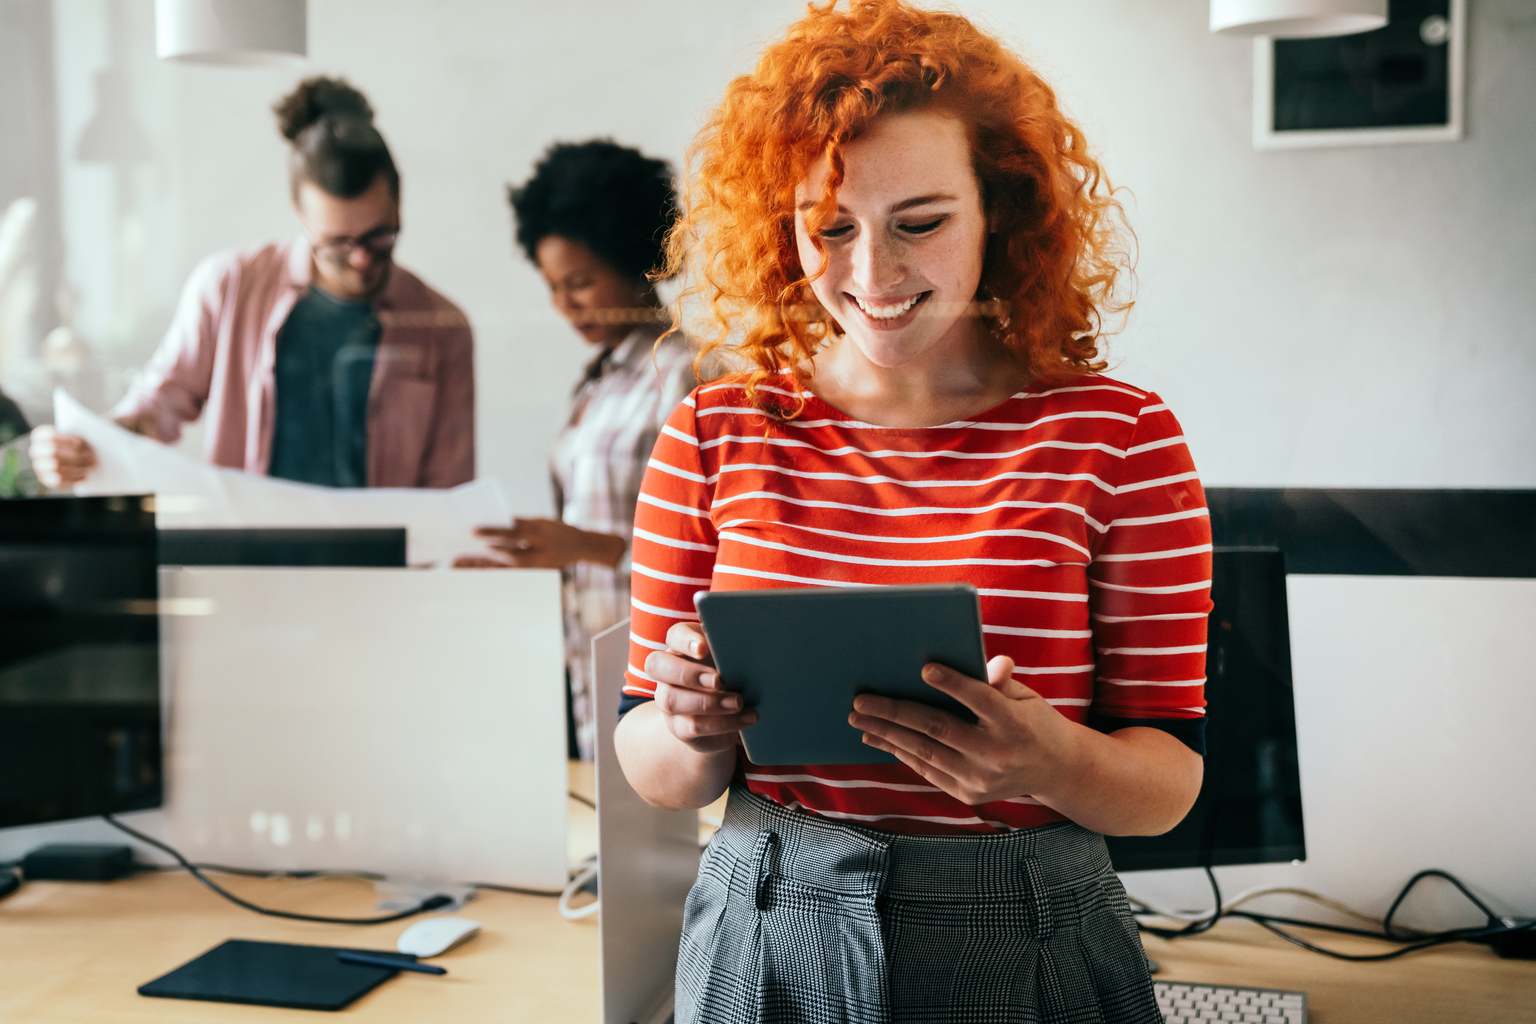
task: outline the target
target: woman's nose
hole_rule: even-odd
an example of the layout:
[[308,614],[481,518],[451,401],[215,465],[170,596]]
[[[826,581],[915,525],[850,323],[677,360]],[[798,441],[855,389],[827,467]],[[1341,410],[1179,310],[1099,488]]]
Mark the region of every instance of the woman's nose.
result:
[[898,250],[879,232],[867,231],[861,233],[854,243],[852,255],[852,275],[856,285],[873,297],[889,297],[888,292],[905,278],[905,269]]

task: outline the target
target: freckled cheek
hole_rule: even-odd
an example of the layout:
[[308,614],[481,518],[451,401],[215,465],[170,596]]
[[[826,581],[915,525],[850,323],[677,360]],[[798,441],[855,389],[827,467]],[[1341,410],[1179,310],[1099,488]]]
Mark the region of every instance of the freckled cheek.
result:
[[924,254],[924,276],[947,291],[969,299],[979,284],[983,261],[981,249],[967,240],[958,240],[951,242],[947,240]]
[[[833,251],[826,263],[826,271],[812,282],[812,291],[825,307],[839,302],[848,275],[847,258],[840,258],[837,252]],[[822,256],[807,242],[801,242],[797,247],[802,268],[807,277],[814,276],[824,263]]]

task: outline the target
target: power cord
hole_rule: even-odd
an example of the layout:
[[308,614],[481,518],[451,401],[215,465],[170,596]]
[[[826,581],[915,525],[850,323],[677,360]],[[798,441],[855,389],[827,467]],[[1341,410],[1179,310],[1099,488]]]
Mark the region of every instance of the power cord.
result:
[[133,838],[162,851],[170,856],[204,886],[225,899],[243,908],[262,915],[285,919],[330,924],[355,925],[371,925],[395,922],[454,903],[453,897],[441,894],[429,897],[413,908],[390,914],[366,918],[352,918],[305,914],[264,907],[246,900],[225,889],[204,874],[203,870],[189,861],[176,849],[119,821],[109,812],[101,816],[109,824]]
[[[381,881],[386,877],[379,873],[351,870],[264,870],[213,864],[193,864],[171,847],[122,823],[108,813],[101,816],[111,825],[123,832],[170,855],[177,863],[173,865],[141,865],[139,870],[150,871],[186,870],[201,883],[219,895],[245,908],[265,915],[297,920],[345,924],[375,924],[392,922],[453,903],[452,897],[441,895],[430,897],[416,908],[389,915],[364,919],[349,919],[300,914],[260,907],[231,894],[206,877],[204,871],[243,877],[309,879],[340,877],[349,877],[367,881]],[[579,919],[597,911],[596,902],[566,914],[570,898],[583,888],[589,888],[595,875],[595,857],[571,871],[573,882],[562,890],[533,888],[480,882],[465,883],[474,889],[561,900],[561,912],[571,919]],[[596,810],[595,801],[573,791],[568,791],[568,798]],[[0,868],[11,868],[22,862],[0,863]]]
[[1215,909],[1209,914],[1191,921],[1182,928],[1172,929],[1150,926],[1138,922],[1138,927],[1142,930],[1162,938],[1171,939],[1200,934],[1212,928],[1223,917],[1223,909],[1221,891],[1211,866],[1203,868],[1213,889]]
[[600,907],[600,898],[590,903],[574,909],[570,905],[573,898],[584,890],[592,891],[596,889],[599,868],[597,856],[593,855],[586,859],[580,866],[572,879],[560,895],[558,907],[561,916],[568,920],[579,920],[597,913]]
[[[1424,949],[1455,942],[1489,943],[1501,937],[1517,933],[1536,931],[1536,921],[1517,921],[1497,916],[1456,877],[1440,869],[1428,869],[1413,876],[1393,901],[1379,931],[1348,927],[1236,909],[1237,900],[1224,908],[1213,870],[1205,867],[1215,895],[1215,910],[1178,929],[1163,928],[1137,922],[1140,930],[1170,940],[1206,931],[1223,917],[1234,917],[1253,921],[1284,940],[1309,951],[1340,960],[1355,962],[1376,962],[1394,959]],[[1447,880],[1484,914],[1487,921],[1485,926],[1454,929],[1433,933],[1402,932],[1393,928],[1393,918],[1410,892],[1423,880],[1432,877]],[[1281,924],[1316,929],[1398,943],[1401,948],[1377,954],[1349,954],[1319,946],[1281,928]],[[1143,913],[1162,914],[1138,900]],[[1242,898],[1247,899],[1264,893],[1250,893]],[[1297,893],[1311,897],[1316,895],[1303,892]]]

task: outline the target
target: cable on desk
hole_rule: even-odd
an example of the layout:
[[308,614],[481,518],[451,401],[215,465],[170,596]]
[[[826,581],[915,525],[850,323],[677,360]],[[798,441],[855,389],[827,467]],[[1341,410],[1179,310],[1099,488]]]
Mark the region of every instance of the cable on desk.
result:
[[[580,920],[598,912],[600,905],[600,894],[597,890],[599,869],[598,859],[596,855],[592,855],[585,861],[560,895],[558,909],[562,917],[568,920]],[[599,898],[588,904],[575,908],[571,908],[571,900],[582,891],[592,891]]]
[[[359,870],[335,869],[257,869],[207,863],[196,863],[195,867],[201,871],[245,877],[269,879],[291,879],[301,881],[334,878],[350,878],[377,883],[388,878],[384,874]],[[562,893],[562,889],[544,889],[479,882],[460,883],[473,889],[557,899]],[[140,863],[135,865],[135,870],[146,872],[171,872],[188,870],[181,864],[150,864]]]
[[[1223,906],[1223,913],[1234,910],[1251,901],[1273,895],[1290,895],[1316,903],[1340,914],[1379,927],[1381,920],[1317,892],[1299,887],[1276,885],[1265,885],[1248,889],[1230,898]],[[1175,920],[1189,921],[1202,919],[1208,916],[1208,911],[1189,912],[1171,909],[1153,904],[1146,899],[1128,895],[1129,900],[1148,914]]]
[[429,897],[413,908],[395,913],[365,918],[351,918],[304,914],[264,907],[246,900],[228,891],[206,876],[200,868],[189,861],[176,849],[119,821],[110,812],[101,816],[109,824],[128,835],[169,855],[204,886],[225,899],[243,908],[259,914],[286,919],[318,923],[352,925],[370,925],[394,922],[428,911],[450,905],[454,902],[452,897],[442,894]]
[[[1303,949],[1339,960],[1357,962],[1376,962],[1394,959],[1424,949],[1456,942],[1481,942],[1496,936],[1536,928],[1536,921],[1512,926],[1500,925],[1492,927],[1459,929],[1434,934],[1419,940],[1393,938],[1379,934],[1368,934],[1373,939],[1405,943],[1400,948],[1379,954],[1348,954],[1318,946],[1280,928],[1274,922],[1274,918],[1245,911],[1237,911],[1232,916],[1252,920],[1279,937]],[[1320,927],[1310,922],[1291,922],[1306,927]]]
[[1208,864],[1204,869],[1213,891],[1214,899],[1214,908],[1211,913],[1190,922],[1181,928],[1173,929],[1156,927],[1137,922],[1139,929],[1162,938],[1170,939],[1200,934],[1212,928],[1223,917],[1223,906],[1220,888],[1212,869]]
[[[300,881],[334,878],[352,878],[363,881],[376,882],[383,881],[387,876],[378,873],[359,870],[337,869],[257,869],[199,862],[194,865],[201,871],[244,877],[271,879],[289,879]],[[134,870],[145,872],[169,872],[187,870],[179,864],[157,864],[137,863]]]
[[[1536,921],[1517,922],[1499,917],[1457,878],[1440,869],[1428,869],[1413,876],[1395,898],[1378,931],[1329,924],[1235,909],[1238,903],[1263,893],[1249,893],[1224,908],[1213,872],[1208,866],[1206,870],[1216,896],[1216,912],[1201,917],[1180,929],[1160,928],[1137,921],[1140,930],[1168,939],[1178,938],[1208,930],[1222,917],[1235,917],[1252,921],[1286,941],[1306,950],[1340,960],[1355,962],[1377,962],[1394,959],[1419,950],[1456,942],[1486,942],[1503,935],[1536,930]],[[1402,903],[1421,880],[1436,876],[1450,882],[1486,916],[1487,925],[1428,933],[1393,929],[1392,920]],[[1280,924],[1317,929],[1396,943],[1400,948],[1377,954],[1349,954],[1316,945],[1281,928]],[[1144,911],[1159,913],[1137,899]],[[1303,890],[1299,895],[1316,896]]]
[[466,884],[477,890],[483,890],[539,897],[556,898],[561,896],[563,890],[542,889],[521,887],[488,883],[472,882]]
[[597,806],[595,801],[585,796],[572,791],[568,791],[568,798],[596,811]]

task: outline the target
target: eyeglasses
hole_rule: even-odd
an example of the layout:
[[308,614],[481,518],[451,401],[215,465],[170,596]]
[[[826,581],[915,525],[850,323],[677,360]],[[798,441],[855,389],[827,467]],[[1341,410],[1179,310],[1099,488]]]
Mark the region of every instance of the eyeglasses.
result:
[[399,228],[395,225],[383,225],[355,238],[341,237],[328,238],[322,241],[311,239],[312,251],[316,258],[333,264],[346,265],[355,249],[364,249],[372,258],[382,258],[390,255],[399,238]]

